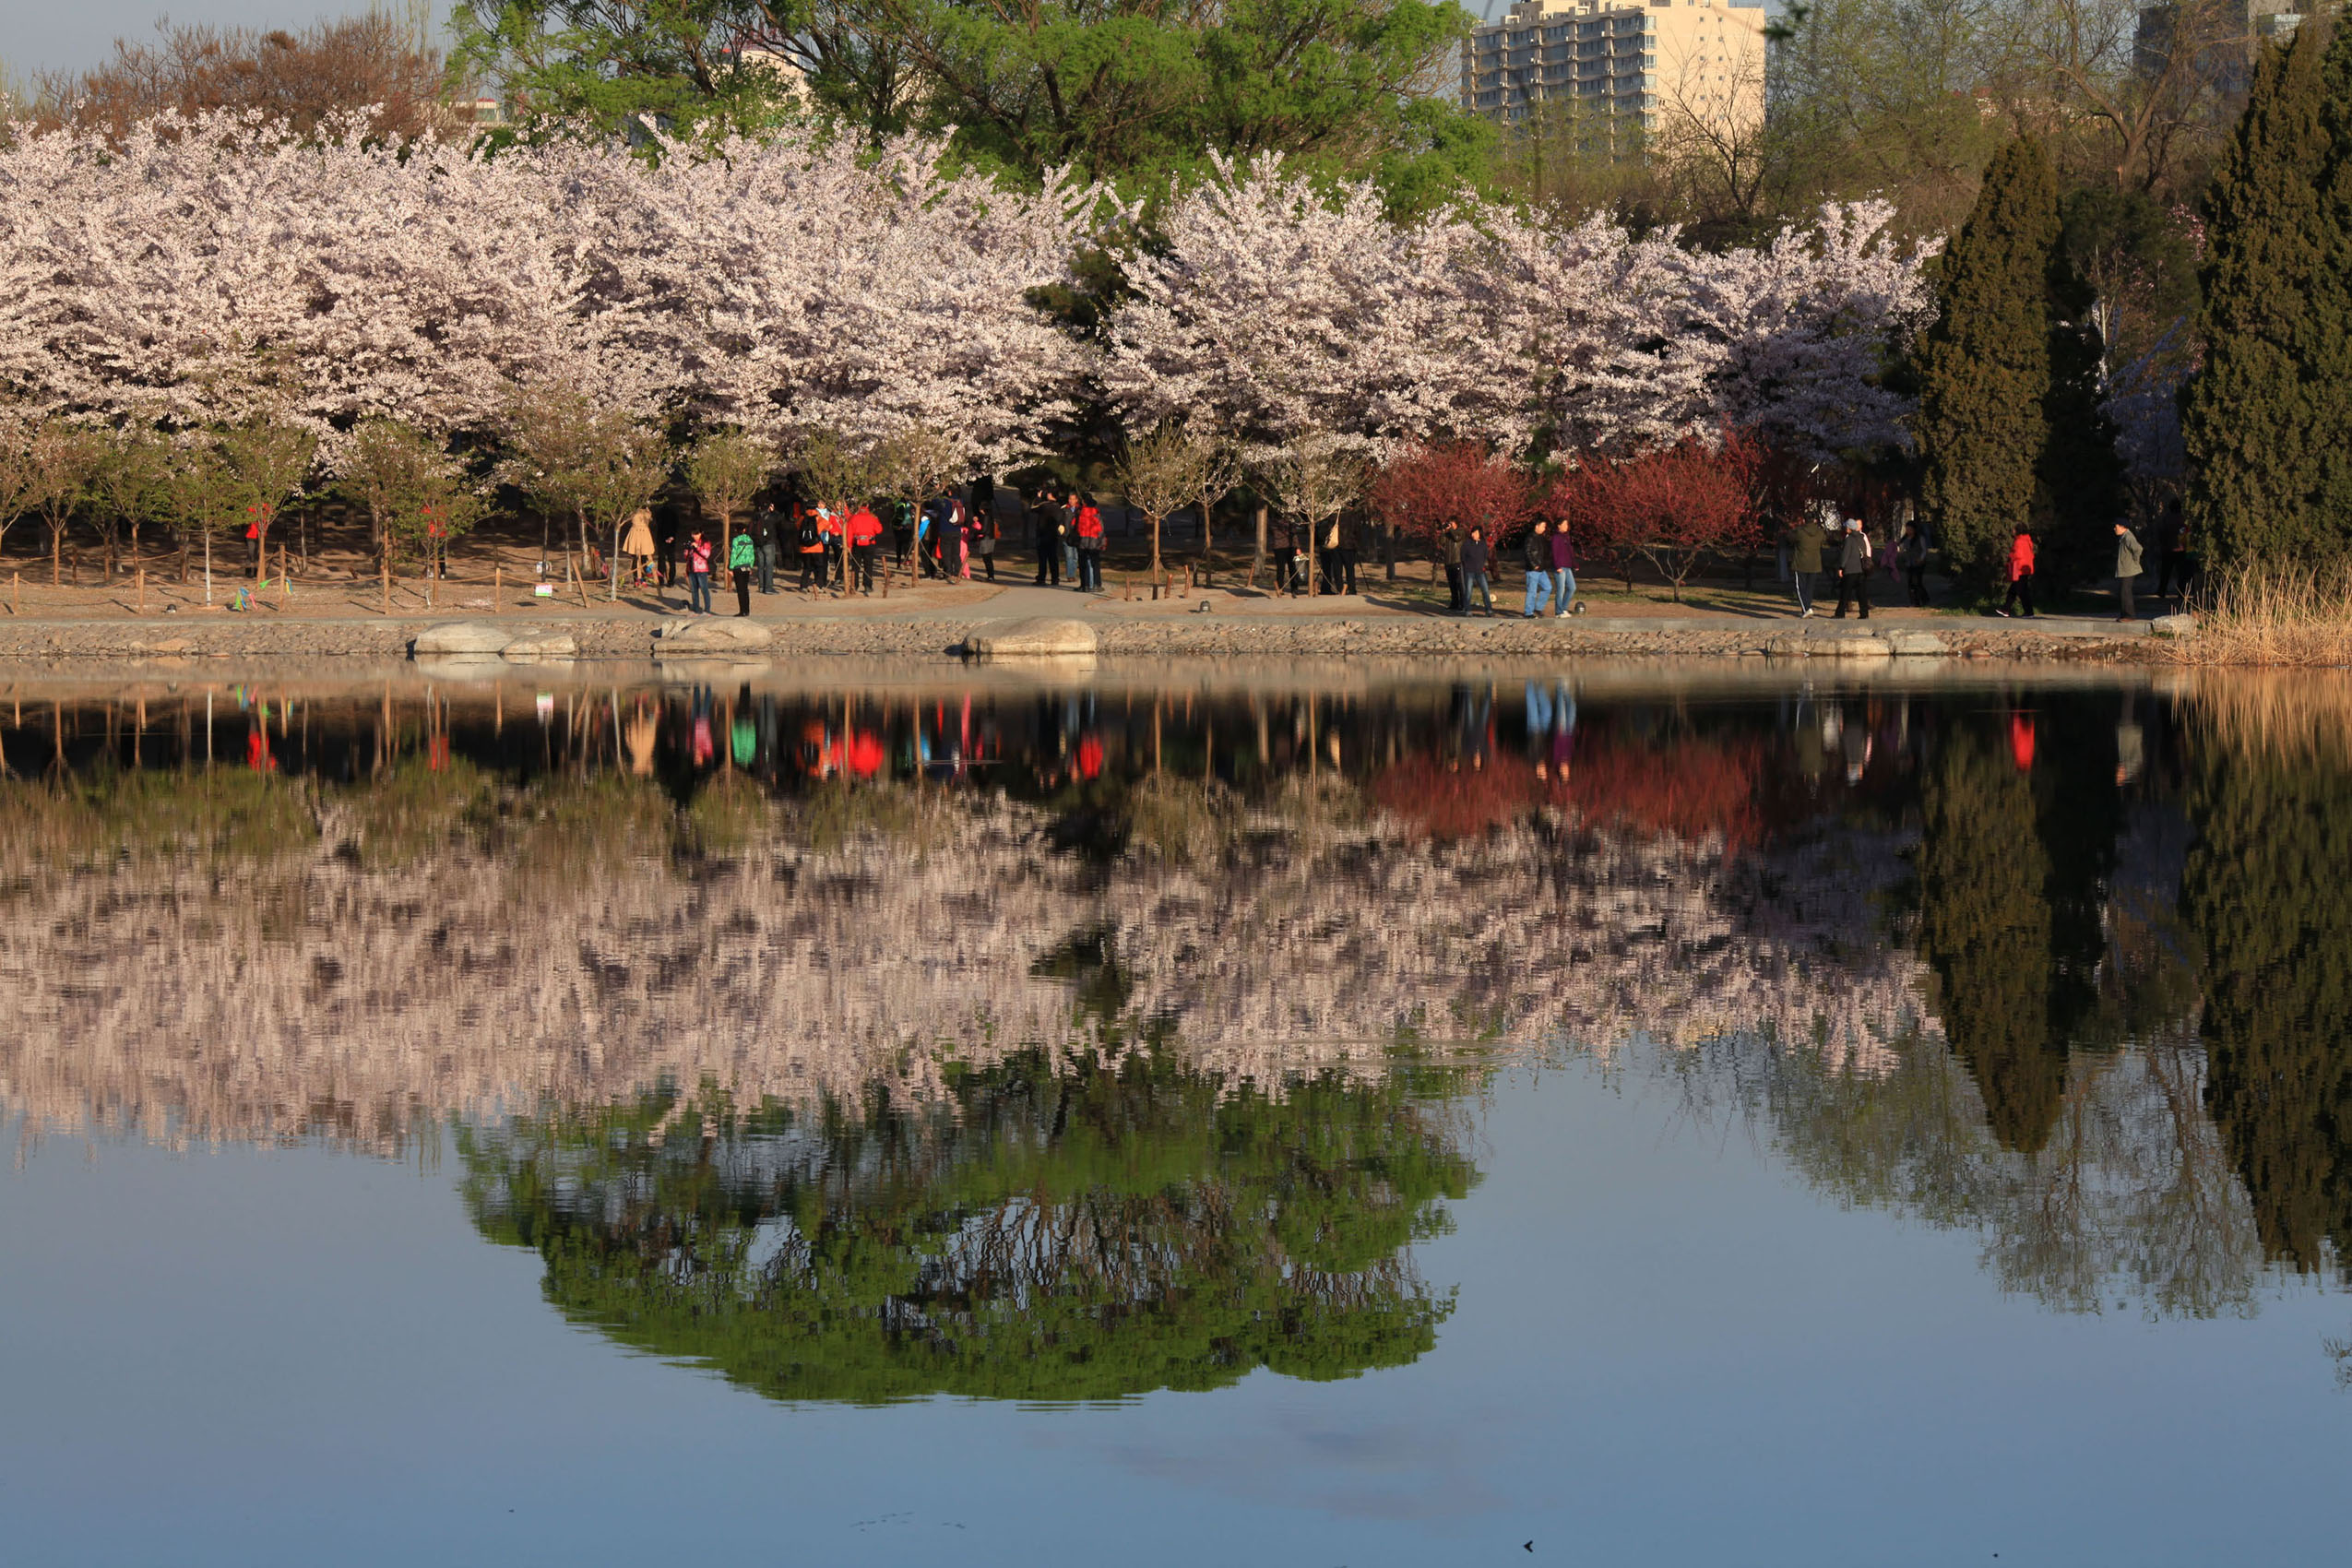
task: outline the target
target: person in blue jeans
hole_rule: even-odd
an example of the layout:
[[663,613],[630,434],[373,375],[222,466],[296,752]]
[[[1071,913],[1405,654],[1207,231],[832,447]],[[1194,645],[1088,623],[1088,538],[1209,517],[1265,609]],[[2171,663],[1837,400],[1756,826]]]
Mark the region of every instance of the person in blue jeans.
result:
[[690,613],[707,614],[711,612],[711,577],[715,548],[698,526],[693,531],[686,552],[690,608]]
[[1477,595],[1489,617],[1493,613],[1489,572],[1491,553],[1482,528],[1473,528],[1467,540],[1462,547],[1461,567],[1464,580],[1462,614],[1468,615],[1472,594]]
[[1538,517],[1532,525],[1525,541],[1526,597],[1522,618],[1536,618],[1549,603],[1552,592],[1550,540],[1548,522]]
[[1576,559],[1568,519],[1563,517],[1550,531],[1549,542],[1554,601],[1557,614],[1564,616],[1571,612],[1576,587],[1575,572]]

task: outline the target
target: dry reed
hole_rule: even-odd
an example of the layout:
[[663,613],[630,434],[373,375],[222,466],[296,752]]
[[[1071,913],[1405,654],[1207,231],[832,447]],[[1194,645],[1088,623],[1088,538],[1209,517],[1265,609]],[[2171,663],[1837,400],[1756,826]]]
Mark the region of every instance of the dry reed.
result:
[[2172,644],[2174,656],[2183,662],[2205,665],[2306,668],[2352,665],[2352,558],[2318,563],[2281,562],[2249,563],[2211,575],[2196,606],[2197,634]]

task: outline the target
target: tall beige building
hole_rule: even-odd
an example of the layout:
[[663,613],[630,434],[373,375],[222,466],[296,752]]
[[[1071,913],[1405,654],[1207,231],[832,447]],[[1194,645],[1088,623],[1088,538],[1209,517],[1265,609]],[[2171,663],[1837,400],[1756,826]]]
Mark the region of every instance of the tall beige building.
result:
[[1734,144],[1752,137],[1764,123],[1765,10],[1762,5],[1734,5],[1728,0],[1518,0],[1503,21],[1479,26],[1464,45],[1460,90],[1465,107],[1504,124],[1526,119],[1540,104],[1556,104],[1642,129],[1650,142],[1667,150],[1686,138]]

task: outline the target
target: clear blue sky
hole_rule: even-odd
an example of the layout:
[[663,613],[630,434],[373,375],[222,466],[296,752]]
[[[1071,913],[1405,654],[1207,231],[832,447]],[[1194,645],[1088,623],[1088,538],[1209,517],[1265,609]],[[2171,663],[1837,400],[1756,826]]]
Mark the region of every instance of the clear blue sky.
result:
[[[367,12],[372,0],[6,0],[0,13],[0,63],[12,76],[22,77],[44,69],[80,69],[107,58],[115,37],[150,37],[158,19],[168,15],[174,22],[266,27],[298,27],[320,17]],[[449,0],[434,0],[435,14],[445,16]]]

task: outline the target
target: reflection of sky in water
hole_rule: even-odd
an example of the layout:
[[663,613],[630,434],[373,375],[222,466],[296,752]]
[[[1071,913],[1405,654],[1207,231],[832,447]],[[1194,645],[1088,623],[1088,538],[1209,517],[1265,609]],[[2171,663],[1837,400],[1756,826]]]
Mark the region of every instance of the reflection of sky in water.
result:
[[[202,688],[107,707],[0,709],[12,851],[0,1089],[21,1159],[0,1191],[0,1485],[19,1546],[42,1561],[591,1561],[680,1545],[826,1561],[1458,1562],[1505,1550],[1662,1562],[2208,1561],[2289,1557],[2330,1533],[2352,1410],[2325,1348],[2344,1332],[2341,978],[2346,757],[2327,692],[1867,683],[1665,689],[1516,675],[1344,693],[609,691],[212,695],[216,771],[201,791],[104,775],[98,755],[203,756]],[[1187,1298],[1251,1289],[1280,1313],[1314,1301],[1445,1304],[1432,1333],[1329,1383],[1267,1370],[1281,1333],[1222,1372],[1137,1371],[1127,1399],[1075,1408],[956,1398],[874,1408],[755,1398],[775,1378],[675,1325],[758,1324],[826,1298],[903,1324],[893,1378],[1009,1388],[987,1358],[1025,1354],[1023,1290],[1098,1303],[1106,1369]],[[1395,1052],[1481,1044],[1450,1087]],[[1467,1162],[1468,1181],[1396,1175],[1413,1158]],[[1099,1234],[1099,1256],[1034,1243]]]

